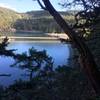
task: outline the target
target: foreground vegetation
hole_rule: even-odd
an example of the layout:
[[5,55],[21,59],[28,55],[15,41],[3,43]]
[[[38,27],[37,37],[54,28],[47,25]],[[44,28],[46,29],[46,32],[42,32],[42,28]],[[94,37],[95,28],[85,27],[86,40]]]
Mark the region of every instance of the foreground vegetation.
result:
[[68,66],[61,66],[63,67],[58,67],[55,71],[51,71],[46,69],[41,71],[41,74],[39,74],[32,79],[32,80],[27,82],[20,80],[16,81],[16,83],[8,88],[4,89],[1,88],[1,100],[15,100],[13,99],[22,100],[40,100],[56,100],[54,99],[61,100],[91,100],[95,100],[96,97],[95,96],[94,92],[91,87],[89,82],[87,80],[83,73],[78,70],[77,70],[73,68],[68,68]]

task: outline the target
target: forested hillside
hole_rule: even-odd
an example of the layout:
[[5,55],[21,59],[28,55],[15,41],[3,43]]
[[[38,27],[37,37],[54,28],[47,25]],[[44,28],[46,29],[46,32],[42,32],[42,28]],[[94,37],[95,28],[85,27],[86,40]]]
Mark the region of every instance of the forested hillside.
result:
[[[0,31],[14,31],[18,30],[18,31],[22,30],[27,31],[37,31],[37,30],[41,32],[62,32],[62,30],[60,28],[53,19],[48,12],[44,11],[34,11],[23,13],[19,13],[9,9],[0,7]],[[74,19],[73,15],[77,12],[73,11],[69,11],[71,12],[60,12],[61,15],[70,23],[74,23]]]
[[14,21],[15,23],[17,19],[21,19],[22,16],[19,14],[11,10],[5,8],[1,8],[0,6],[0,29],[1,31],[5,31],[11,28],[13,28]]

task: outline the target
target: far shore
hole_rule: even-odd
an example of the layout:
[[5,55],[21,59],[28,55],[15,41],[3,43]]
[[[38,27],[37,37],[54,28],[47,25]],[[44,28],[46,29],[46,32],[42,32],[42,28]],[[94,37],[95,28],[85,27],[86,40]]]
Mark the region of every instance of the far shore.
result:
[[[0,39],[1,40],[2,40],[7,36],[9,40],[10,41],[21,40],[25,40],[23,41],[27,40],[31,41],[29,40],[34,41],[54,41],[67,40],[69,43],[69,37],[64,33],[44,33],[42,32],[36,31],[22,30],[16,30],[15,32],[21,33],[19,32],[24,33],[24,32],[27,33],[35,33],[33,35],[27,34],[21,34],[21,37],[19,33],[18,35],[16,34],[11,34],[9,35],[7,34],[9,32],[5,32],[3,33],[7,33],[5,34],[2,36],[1,34]],[[43,37],[41,34],[43,33]]]
[[13,30],[4,31],[0,31],[2,33],[21,33],[19,32],[24,33],[34,33],[35,34],[39,33],[42,34],[40,33],[49,34],[66,34],[62,32],[63,33],[55,32],[50,32],[52,33],[46,32],[48,33],[44,32],[35,30],[17,30],[13,29]]

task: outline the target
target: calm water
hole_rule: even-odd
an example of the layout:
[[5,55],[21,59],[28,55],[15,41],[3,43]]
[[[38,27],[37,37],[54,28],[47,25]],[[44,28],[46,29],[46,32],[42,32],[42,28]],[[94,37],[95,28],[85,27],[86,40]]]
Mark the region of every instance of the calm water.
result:
[[[36,42],[27,42],[22,41],[18,42],[14,42],[10,43],[8,48],[11,49],[19,49],[15,52],[20,53],[27,51],[29,48],[33,47],[37,49],[38,50],[44,50],[44,49],[46,50],[48,55],[52,56],[52,57],[54,61],[54,65],[56,68],[58,64],[59,65],[67,64],[67,60],[69,57],[70,51],[69,46],[70,46],[69,44],[55,43]],[[26,80],[29,78],[26,76],[22,76],[23,73],[24,75],[26,71],[24,70],[22,70],[18,68],[11,68],[10,65],[13,64],[14,60],[12,58],[8,57],[0,57],[0,74],[11,74],[11,76],[10,77],[4,76],[0,76],[0,84],[5,86],[9,86],[8,85],[13,83],[14,81],[15,80],[16,80],[20,78],[20,79],[24,79]]]

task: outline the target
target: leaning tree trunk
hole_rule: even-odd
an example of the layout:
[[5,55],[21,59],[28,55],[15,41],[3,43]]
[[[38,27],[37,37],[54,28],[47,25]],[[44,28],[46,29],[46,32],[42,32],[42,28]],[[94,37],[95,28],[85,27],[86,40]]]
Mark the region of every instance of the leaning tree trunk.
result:
[[42,0],[45,6],[45,7],[54,18],[59,25],[63,30],[69,37],[76,46],[78,51],[79,51],[81,60],[81,64],[85,71],[88,77],[88,78],[92,85],[96,93],[96,94],[100,95],[100,72],[98,70],[92,54],[91,53],[84,41],[81,39],[80,38],[75,31],[71,28],[70,27],[60,15],[54,8],[50,2],[49,0]]

